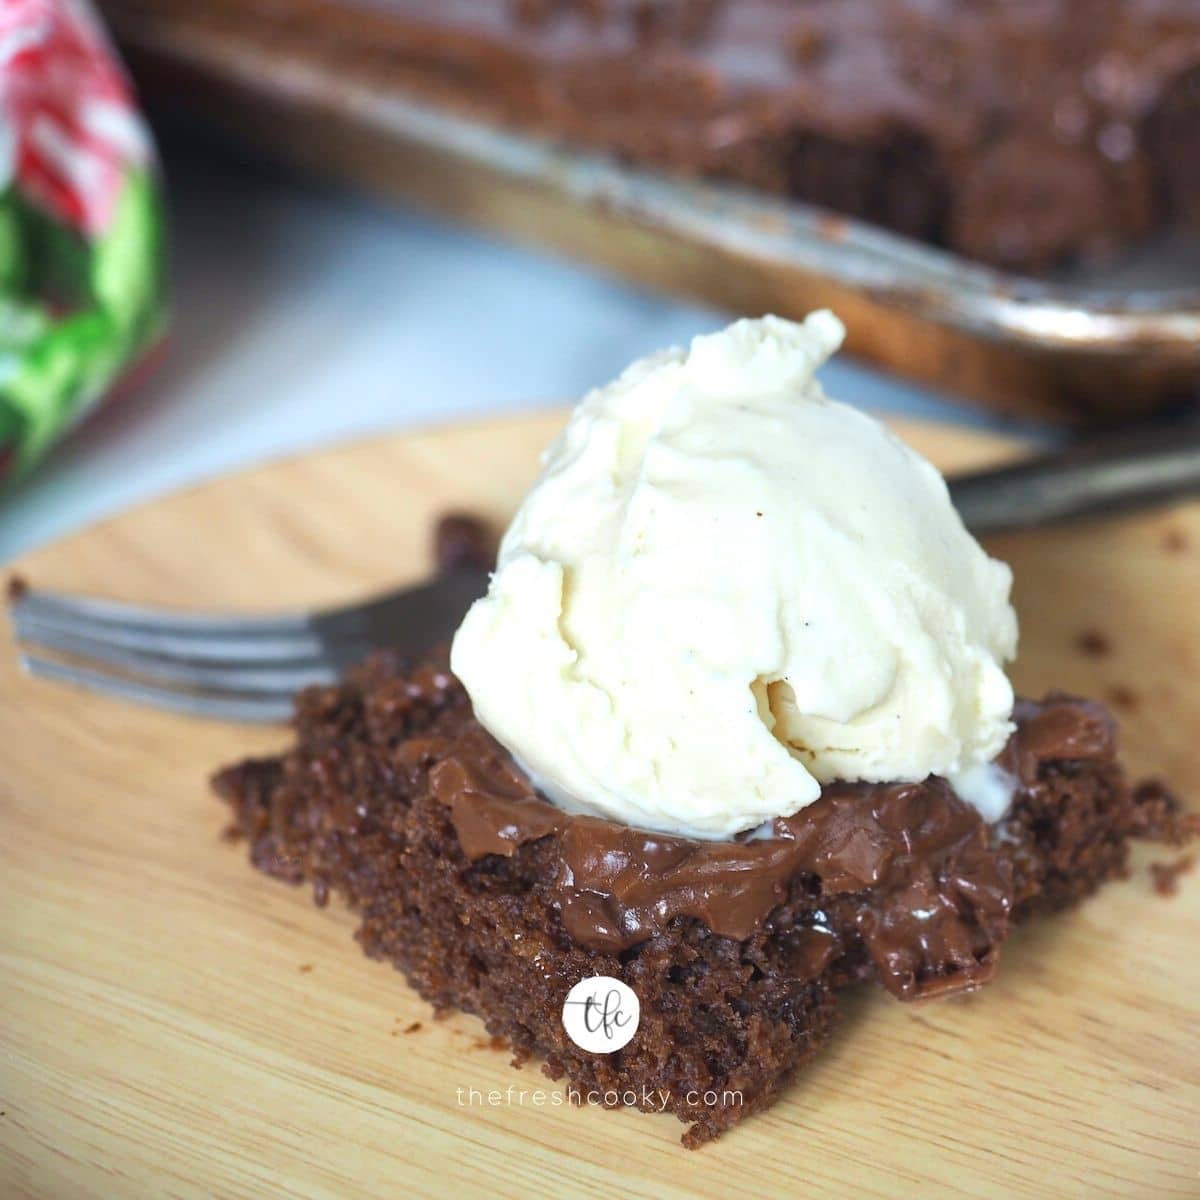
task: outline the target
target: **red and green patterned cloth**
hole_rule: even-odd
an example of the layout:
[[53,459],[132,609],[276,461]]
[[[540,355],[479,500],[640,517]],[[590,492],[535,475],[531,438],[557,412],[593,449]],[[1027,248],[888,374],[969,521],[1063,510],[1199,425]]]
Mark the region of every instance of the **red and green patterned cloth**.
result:
[[86,0],[0,0],[0,484],[26,471],[56,440],[118,383],[160,337],[164,323],[164,228],[161,198],[149,135],[134,105],[129,82]]

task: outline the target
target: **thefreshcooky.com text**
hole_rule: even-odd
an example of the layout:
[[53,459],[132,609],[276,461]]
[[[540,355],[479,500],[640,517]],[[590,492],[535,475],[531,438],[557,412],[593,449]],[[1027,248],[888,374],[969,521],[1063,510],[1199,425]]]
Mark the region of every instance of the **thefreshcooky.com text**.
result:
[[[670,1089],[580,1089],[569,1085],[565,1090],[538,1088],[521,1088],[511,1085],[505,1089],[483,1089],[459,1086],[456,1090],[457,1103],[462,1107],[491,1107],[512,1106],[557,1107],[566,1104],[595,1104],[607,1107],[630,1106],[652,1111],[667,1111],[672,1098]],[[688,1090],[683,1096],[684,1104],[690,1107],[736,1107],[744,1103],[741,1090]]]

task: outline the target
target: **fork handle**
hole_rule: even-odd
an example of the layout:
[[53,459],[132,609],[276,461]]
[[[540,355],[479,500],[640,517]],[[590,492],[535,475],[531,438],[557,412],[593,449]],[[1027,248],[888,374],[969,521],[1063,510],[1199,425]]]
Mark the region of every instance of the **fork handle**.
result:
[[948,480],[951,496],[966,525],[976,534],[1035,527],[1064,520],[1130,511],[1156,506],[1190,495],[1200,494],[1200,416],[1183,420],[1126,429],[1074,444],[1063,450],[994,469],[954,477]]

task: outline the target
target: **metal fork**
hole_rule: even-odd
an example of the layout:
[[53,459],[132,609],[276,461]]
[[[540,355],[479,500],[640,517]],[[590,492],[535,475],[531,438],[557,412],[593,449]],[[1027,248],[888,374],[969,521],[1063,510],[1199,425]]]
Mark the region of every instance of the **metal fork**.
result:
[[[324,612],[244,617],[173,612],[16,587],[10,593],[10,612],[23,666],[32,675],[78,685],[131,701],[188,714],[235,721],[272,722],[288,718],[295,692],[306,686],[334,682],[344,670],[381,645],[414,655],[450,638],[472,600],[484,592],[487,576],[482,570],[460,569],[425,585]],[[967,526],[979,534],[1030,527],[1073,518],[1151,506],[1200,491],[1200,419],[1191,419],[1118,433],[1014,465],[950,479],[950,493]]]
[[[30,675],[73,684],[138,703],[192,715],[244,722],[273,722],[288,718],[295,693],[307,686],[330,683],[375,648],[386,646],[414,655],[449,639],[472,601],[486,590],[487,572],[464,567],[424,585],[323,612],[240,617],[168,611],[20,587],[11,590],[9,608],[22,666]],[[62,655],[53,659],[28,647]]]

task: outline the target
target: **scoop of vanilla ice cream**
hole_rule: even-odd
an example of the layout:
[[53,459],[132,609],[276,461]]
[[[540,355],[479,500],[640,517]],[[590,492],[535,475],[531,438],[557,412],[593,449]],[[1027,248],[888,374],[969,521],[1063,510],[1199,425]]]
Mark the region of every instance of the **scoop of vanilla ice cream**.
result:
[[988,557],[960,522],[939,472],[866,414],[825,397],[813,373],[842,342],[844,328],[831,313],[817,311],[800,324],[773,317],[747,321],[633,364],[613,383],[586,396],[543,459],[544,469],[506,533],[488,594],[471,608],[453,642],[452,667],[471,697],[478,719],[509,749],[548,798],[568,810],[600,814],[630,825],[700,838],[724,839],[812,803],[826,780],[915,781],[932,774],[975,780],[1009,736],[1013,693],[1001,664],[1015,653],[1017,634],[1008,567]]

